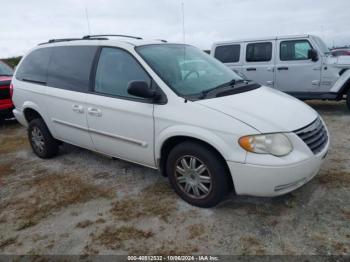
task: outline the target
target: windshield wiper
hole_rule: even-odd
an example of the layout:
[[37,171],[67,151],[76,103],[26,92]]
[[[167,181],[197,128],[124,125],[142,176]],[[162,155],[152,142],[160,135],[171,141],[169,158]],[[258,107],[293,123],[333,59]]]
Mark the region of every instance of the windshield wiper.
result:
[[239,83],[244,83],[248,84],[251,80],[240,79],[236,80],[237,79],[232,79],[231,81],[221,84],[213,88],[206,90],[202,91],[201,94],[200,99],[206,98],[208,94],[215,90],[216,90],[227,87],[234,87]]
[[213,88],[206,90],[202,91],[201,93],[201,97],[202,99],[206,97],[209,93],[215,90],[220,89],[225,87],[229,87],[229,86],[233,87],[239,80],[233,79],[231,81],[221,84]]

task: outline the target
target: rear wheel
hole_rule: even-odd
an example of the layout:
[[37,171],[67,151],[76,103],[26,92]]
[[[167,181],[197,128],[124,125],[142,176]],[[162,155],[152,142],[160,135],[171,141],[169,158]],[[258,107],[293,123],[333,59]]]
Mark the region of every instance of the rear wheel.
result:
[[347,93],[346,101],[348,109],[350,110],[350,88]]
[[167,161],[167,175],[172,186],[179,196],[187,202],[193,205],[201,207],[212,207],[218,204],[228,193],[230,186],[229,175],[225,164],[217,154],[208,147],[194,142],[184,142],[174,147],[169,154]]
[[28,130],[28,135],[29,141],[33,150],[35,154],[41,158],[48,159],[46,158],[51,158],[57,155],[59,149],[59,145],[58,141],[53,138],[43,119],[39,118],[33,120],[29,123]]

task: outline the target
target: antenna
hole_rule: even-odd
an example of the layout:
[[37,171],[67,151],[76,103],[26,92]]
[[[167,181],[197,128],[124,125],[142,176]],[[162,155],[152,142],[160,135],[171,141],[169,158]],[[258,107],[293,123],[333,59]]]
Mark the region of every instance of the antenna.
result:
[[183,43],[185,43],[185,14],[184,5],[184,1],[182,0],[181,2],[182,18],[182,29],[183,39]]
[[89,36],[91,33],[90,27],[90,23],[89,19],[87,6],[85,6],[85,13],[87,21],[88,31]]

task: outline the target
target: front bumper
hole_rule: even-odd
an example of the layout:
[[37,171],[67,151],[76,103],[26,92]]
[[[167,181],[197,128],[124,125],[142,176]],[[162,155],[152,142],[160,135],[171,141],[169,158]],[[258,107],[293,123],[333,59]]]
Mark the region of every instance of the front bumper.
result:
[[296,163],[288,165],[277,166],[259,165],[239,163],[227,161],[233,180],[236,193],[239,195],[247,195],[267,197],[282,195],[292,191],[303,185],[312,179],[319,171],[327,153],[329,146],[329,140],[327,144],[319,154],[313,156],[306,160]]

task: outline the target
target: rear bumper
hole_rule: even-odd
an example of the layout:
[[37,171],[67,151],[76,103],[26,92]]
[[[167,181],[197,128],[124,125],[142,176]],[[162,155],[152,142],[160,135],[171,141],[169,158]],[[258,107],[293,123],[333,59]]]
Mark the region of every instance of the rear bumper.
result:
[[22,111],[16,108],[16,109],[13,110],[13,114],[17,120],[21,125],[26,126],[28,125],[26,120]]
[[12,111],[13,109],[13,105],[12,103],[10,104],[1,104],[0,107],[0,117],[12,117],[13,115]]
[[267,197],[282,195],[292,191],[300,187],[312,179],[319,171],[327,153],[329,145],[329,142],[324,149],[319,154],[301,162],[289,165],[279,166],[269,166],[238,163],[227,161],[232,176],[236,192],[239,195],[247,195]]

